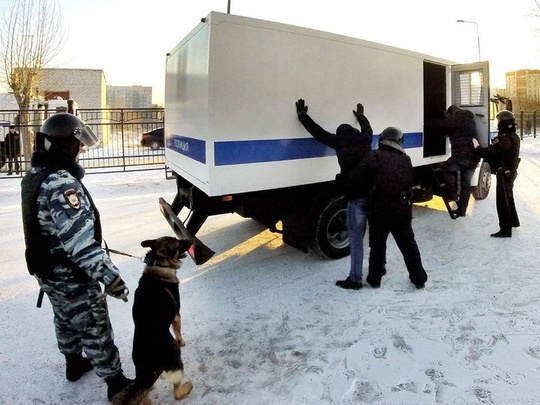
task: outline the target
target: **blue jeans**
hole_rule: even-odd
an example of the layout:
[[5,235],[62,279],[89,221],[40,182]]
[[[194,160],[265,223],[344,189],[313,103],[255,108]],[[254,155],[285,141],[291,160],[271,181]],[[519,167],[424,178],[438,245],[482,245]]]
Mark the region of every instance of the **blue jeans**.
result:
[[349,278],[353,281],[358,282],[362,282],[363,274],[363,262],[364,250],[363,241],[367,224],[367,198],[362,198],[360,199],[350,200],[347,204],[347,216],[349,232],[349,237],[351,264]]

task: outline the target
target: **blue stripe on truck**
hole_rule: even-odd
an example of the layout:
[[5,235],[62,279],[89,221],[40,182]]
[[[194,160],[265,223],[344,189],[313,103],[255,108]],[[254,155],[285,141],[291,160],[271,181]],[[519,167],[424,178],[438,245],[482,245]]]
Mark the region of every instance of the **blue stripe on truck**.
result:
[[206,163],[206,142],[203,140],[177,135],[172,135],[166,138],[166,147],[174,151],[187,157],[191,158],[204,164]]
[[[243,164],[315,158],[335,155],[335,151],[312,138],[297,138],[295,139],[274,139],[239,141],[219,141],[214,143],[214,160],[215,166],[223,166]],[[167,138],[167,147],[185,156],[189,157],[202,163],[206,163],[205,141],[177,135]],[[421,132],[405,133],[404,148],[417,148],[423,145]],[[377,146],[379,135],[373,135],[373,147]]]
[[298,138],[296,139],[256,140],[244,141],[235,141],[215,142],[215,165],[220,166],[253,163],[258,163],[302,159],[329,156],[335,155],[334,149],[329,148],[312,138]]

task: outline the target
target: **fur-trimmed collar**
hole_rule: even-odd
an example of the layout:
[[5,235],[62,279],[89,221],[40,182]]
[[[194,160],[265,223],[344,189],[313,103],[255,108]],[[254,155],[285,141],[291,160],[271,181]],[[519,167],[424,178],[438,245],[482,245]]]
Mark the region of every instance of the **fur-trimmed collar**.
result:
[[147,275],[156,279],[171,283],[179,284],[179,280],[176,273],[177,269],[168,267],[154,266],[146,265],[143,274]]

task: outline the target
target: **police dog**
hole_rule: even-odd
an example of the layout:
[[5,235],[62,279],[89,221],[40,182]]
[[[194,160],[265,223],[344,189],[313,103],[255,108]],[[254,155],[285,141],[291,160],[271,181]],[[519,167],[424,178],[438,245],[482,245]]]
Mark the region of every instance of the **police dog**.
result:
[[[180,347],[186,345],[181,333],[179,281],[176,274],[181,265],[181,260],[191,245],[190,242],[172,237],[163,237],[141,242],[141,246],[150,248],[145,257],[146,265],[135,293],[132,314],[135,326],[132,355],[136,372],[136,376],[132,385],[125,390],[125,395],[113,404],[132,405],[152,405],[149,393],[156,380],[163,374],[165,378],[173,384],[175,399],[180,400],[186,397],[191,391],[193,387],[190,381],[182,383],[184,376]],[[169,332],[172,325],[174,336]]]

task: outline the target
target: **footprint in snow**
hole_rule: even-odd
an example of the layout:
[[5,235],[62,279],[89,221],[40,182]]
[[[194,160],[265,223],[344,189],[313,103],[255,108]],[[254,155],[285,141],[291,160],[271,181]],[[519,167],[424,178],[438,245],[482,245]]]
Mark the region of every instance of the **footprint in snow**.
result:
[[403,337],[397,334],[393,334],[392,337],[392,343],[395,348],[404,352],[408,353],[412,353],[413,351],[412,347],[408,345],[405,341]]

